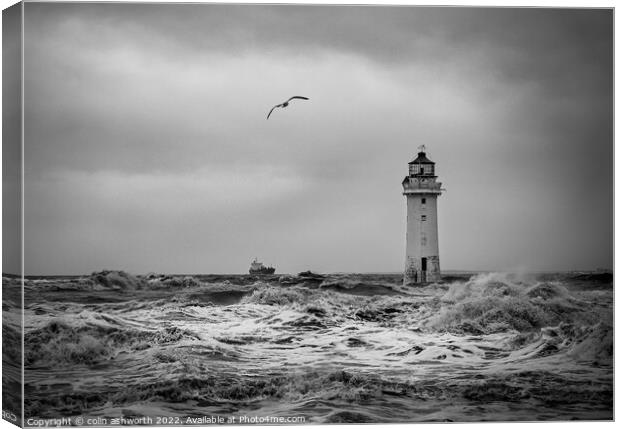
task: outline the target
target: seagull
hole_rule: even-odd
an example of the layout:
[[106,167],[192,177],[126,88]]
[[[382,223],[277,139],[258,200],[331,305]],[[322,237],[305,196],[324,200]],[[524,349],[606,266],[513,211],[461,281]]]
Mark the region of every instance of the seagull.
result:
[[275,108],[279,107],[284,108],[288,106],[291,100],[296,99],[310,100],[309,99],[309,98],[301,96],[293,96],[286,101],[280,104],[274,106],[269,112],[267,116],[267,119],[269,119],[269,117]]

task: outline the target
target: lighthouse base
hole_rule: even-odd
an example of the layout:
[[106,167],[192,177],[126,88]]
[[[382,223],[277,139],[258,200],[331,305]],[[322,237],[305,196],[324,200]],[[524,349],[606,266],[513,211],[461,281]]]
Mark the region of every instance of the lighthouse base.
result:
[[405,286],[422,284],[439,281],[441,278],[439,263],[439,256],[427,256],[425,257],[407,257],[406,265],[404,275],[403,283]]

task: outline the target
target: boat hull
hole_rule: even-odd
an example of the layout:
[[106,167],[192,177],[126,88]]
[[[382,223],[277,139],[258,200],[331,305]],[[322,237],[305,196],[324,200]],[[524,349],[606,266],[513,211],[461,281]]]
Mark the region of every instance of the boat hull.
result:
[[251,269],[250,268],[249,273],[253,275],[262,274],[274,274],[275,272],[275,268],[271,267],[268,268],[266,267],[263,268],[255,270]]

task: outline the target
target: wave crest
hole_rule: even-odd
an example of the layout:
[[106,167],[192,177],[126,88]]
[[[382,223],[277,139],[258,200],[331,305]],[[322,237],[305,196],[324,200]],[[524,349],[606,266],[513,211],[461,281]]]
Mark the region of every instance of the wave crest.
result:
[[74,323],[61,319],[53,320],[44,326],[26,333],[25,338],[25,365],[34,365],[43,363],[47,366],[54,364],[62,365],[71,364],[93,365],[102,361],[112,358],[121,350],[131,350],[135,351],[150,348],[153,344],[160,345],[174,343],[186,339],[197,339],[196,335],[189,331],[180,329],[176,327],[167,327],[154,331],[147,331],[134,328],[122,328],[116,325],[114,318],[99,315],[102,323]]
[[452,284],[448,290],[440,299],[443,304],[439,313],[428,321],[429,326],[439,330],[478,335],[510,330],[525,331],[555,325],[564,322],[591,321],[593,315],[588,313],[588,305],[571,296],[568,290],[562,284],[537,282],[532,284],[527,280],[516,275],[491,273],[474,276],[468,282]]
[[272,286],[267,286],[256,289],[250,294],[243,297],[241,303],[246,304],[251,303],[255,304],[274,305],[289,305],[295,303],[306,303],[311,292],[309,290],[295,287],[288,288],[284,288]]

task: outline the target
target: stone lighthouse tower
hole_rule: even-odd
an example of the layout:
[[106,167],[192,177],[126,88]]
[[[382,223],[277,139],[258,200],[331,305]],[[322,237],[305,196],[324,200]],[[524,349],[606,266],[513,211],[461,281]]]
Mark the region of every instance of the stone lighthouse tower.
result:
[[406,256],[404,278],[405,285],[436,281],[440,280],[440,271],[438,241],[437,206],[437,200],[442,191],[440,182],[436,182],[435,164],[427,158],[423,144],[419,149],[417,158],[409,163],[409,173],[405,178],[402,183],[407,202]]

